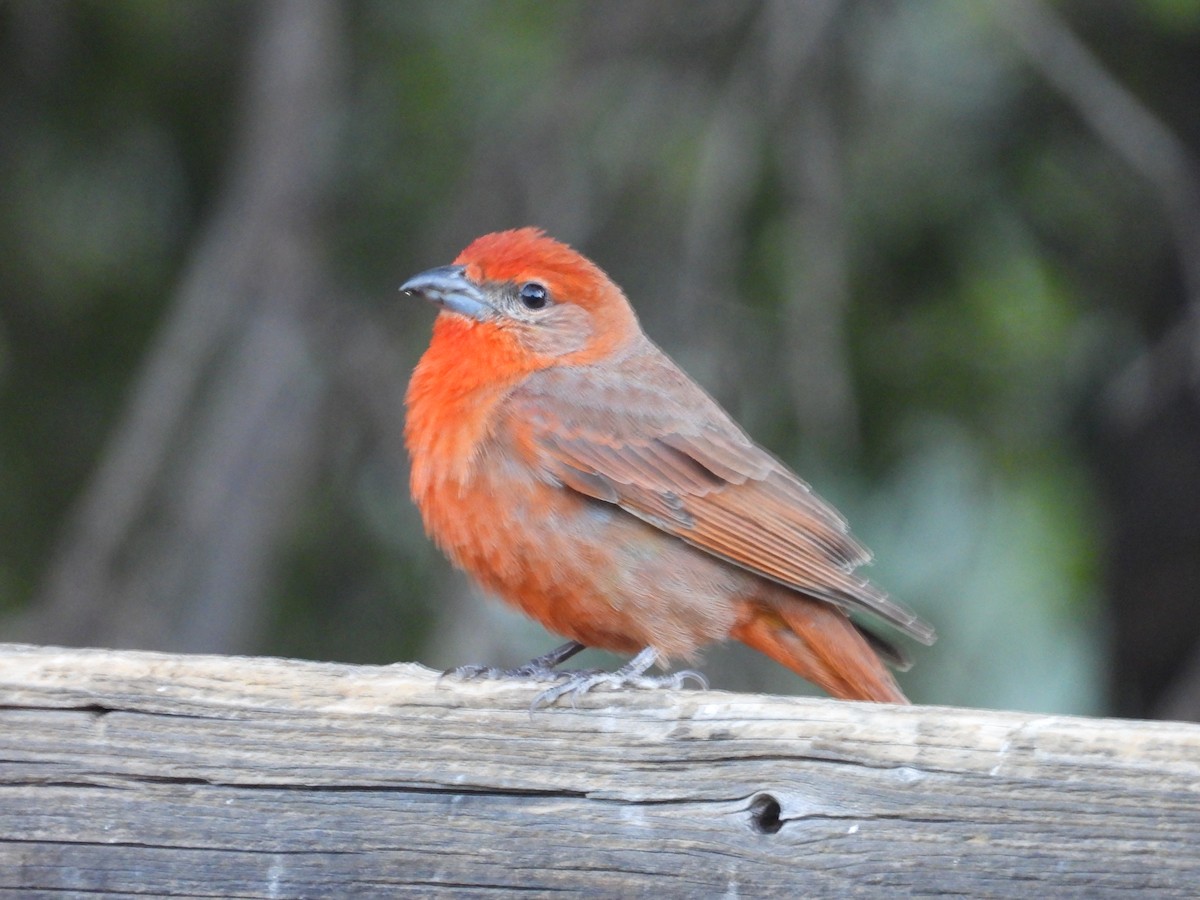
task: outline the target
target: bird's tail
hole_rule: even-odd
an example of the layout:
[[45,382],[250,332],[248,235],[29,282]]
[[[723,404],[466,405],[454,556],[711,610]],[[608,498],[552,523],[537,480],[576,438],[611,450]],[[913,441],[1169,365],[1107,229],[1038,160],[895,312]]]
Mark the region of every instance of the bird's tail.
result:
[[731,636],[761,652],[840,699],[873,701],[901,704],[909,702],[872,644],[842,610],[831,604],[781,590],[747,603],[746,611],[731,632]]

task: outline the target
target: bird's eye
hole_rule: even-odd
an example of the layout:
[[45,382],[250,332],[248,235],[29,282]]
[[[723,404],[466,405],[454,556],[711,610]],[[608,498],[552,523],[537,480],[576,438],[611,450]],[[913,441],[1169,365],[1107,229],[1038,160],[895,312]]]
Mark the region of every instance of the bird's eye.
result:
[[525,284],[520,288],[519,295],[521,301],[526,308],[533,310],[544,308],[549,302],[548,292],[543,285],[534,282],[530,282]]

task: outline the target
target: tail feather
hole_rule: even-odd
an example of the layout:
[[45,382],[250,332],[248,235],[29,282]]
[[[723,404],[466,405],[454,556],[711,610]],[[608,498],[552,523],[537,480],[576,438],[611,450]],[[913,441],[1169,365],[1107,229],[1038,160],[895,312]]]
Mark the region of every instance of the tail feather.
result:
[[881,637],[855,621],[854,627],[878,655],[892,668],[901,672],[907,672],[912,666],[913,662],[911,656],[902,648],[893,642]]
[[748,604],[747,612],[731,631],[732,636],[771,658],[840,699],[859,700],[904,704],[909,703],[878,653],[891,645],[877,647],[840,609],[828,604],[789,592],[777,602],[754,601]]

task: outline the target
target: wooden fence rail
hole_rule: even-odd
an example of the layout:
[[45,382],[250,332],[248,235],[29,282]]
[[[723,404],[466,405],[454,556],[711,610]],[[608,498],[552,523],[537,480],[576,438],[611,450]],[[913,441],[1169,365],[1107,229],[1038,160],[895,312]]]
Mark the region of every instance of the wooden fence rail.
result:
[[544,895],[578,892],[617,897],[786,897],[937,894],[1031,898],[1200,894],[1200,725],[1060,717],[946,708],[902,708],[706,691],[596,693],[570,705],[529,714],[534,687],[510,683],[459,683],[412,664],[367,667],[280,660],[0,645],[0,893],[68,892],[175,897],[280,897]]

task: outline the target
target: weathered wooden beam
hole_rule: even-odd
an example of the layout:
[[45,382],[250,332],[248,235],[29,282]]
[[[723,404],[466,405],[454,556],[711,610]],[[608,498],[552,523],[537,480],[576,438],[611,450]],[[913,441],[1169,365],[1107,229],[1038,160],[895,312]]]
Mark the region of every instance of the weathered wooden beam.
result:
[[943,708],[903,708],[707,691],[598,693],[531,715],[532,686],[504,682],[460,683],[411,664],[375,668],[294,661],[0,645],[0,892],[96,891],[110,895],[280,897],[589,892],[599,896],[819,896],[933,894],[1010,897],[1095,897],[1140,894],[1195,896],[1200,890],[1200,725],[1092,719]]

